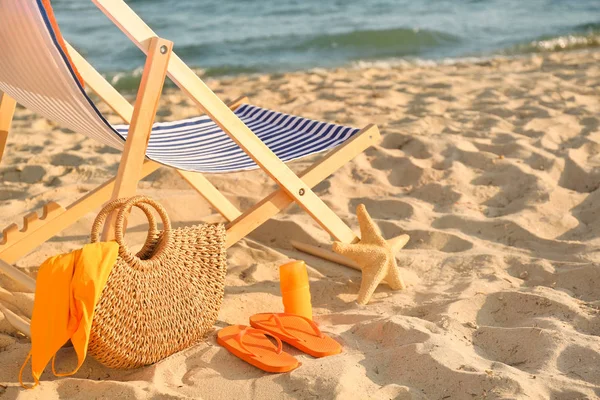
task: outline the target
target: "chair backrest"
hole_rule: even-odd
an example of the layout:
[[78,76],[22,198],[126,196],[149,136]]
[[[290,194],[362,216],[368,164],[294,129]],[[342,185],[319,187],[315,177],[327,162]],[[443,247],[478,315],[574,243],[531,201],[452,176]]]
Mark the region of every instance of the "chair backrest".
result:
[[45,8],[42,0],[0,0],[0,90],[13,98],[27,108],[73,131],[82,133],[111,147],[122,148],[125,141],[114,131],[95,106],[80,84],[67,58],[66,54],[59,43],[61,33],[55,31],[51,22],[52,17]]

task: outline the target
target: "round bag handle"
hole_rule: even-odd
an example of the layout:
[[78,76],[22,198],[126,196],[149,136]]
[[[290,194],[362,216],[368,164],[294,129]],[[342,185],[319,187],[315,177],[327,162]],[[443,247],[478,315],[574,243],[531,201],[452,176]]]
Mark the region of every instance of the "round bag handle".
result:
[[[124,204],[127,198],[122,198],[108,203],[101,210],[94,221],[91,232],[91,242],[94,243],[99,242],[105,221],[109,214]],[[150,207],[144,204],[137,204],[136,207],[143,211],[148,219],[149,227],[149,231],[145,243],[143,247],[150,246],[156,236],[159,232],[157,226],[156,219]]]
[[149,228],[144,245],[143,245],[136,255],[141,258],[146,256],[147,254],[151,254],[156,244],[156,240],[160,234],[152,208],[144,204],[137,204],[136,207],[144,212],[148,219]]
[[[115,239],[119,246],[119,251],[120,255],[127,264],[135,268],[145,268],[158,267],[163,259],[171,237],[171,227],[170,220],[164,208],[159,203],[148,197],[139,195],[129,198],[124,198],[115,200],[107,204],[100,212],[96,218],[92,230],[92,242],[96,242],[100,240],[100,231],[111,212],[118,210],[115,227]],[[142,260],[138,255],[132,253],[124,240],[124,229],[129,213],[134,206],[139,208],[147,215],[150,225],[150,231],[147,237],[143,250],[149,246],[152,240],[158,233],[156,226],[156,221],[150,209],[154,208],[159,215],[163,223],[164,227],[162,234],[162,240],[156,245],[152,255],[149,259]]]

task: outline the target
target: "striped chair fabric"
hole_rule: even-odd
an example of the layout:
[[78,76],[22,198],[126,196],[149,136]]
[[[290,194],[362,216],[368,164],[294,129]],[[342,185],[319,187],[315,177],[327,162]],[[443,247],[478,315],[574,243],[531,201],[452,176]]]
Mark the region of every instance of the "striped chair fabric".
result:
[[[103,116],[78,81],[57,38],[41,0],[0,0],[0,91],[5,92],[27,108],[76,132],[80,132],[104,144],[122,150],[128,131],[128,125],[112,126]],[[222,173],[254,169],[259,167],[208,117],[203,116],[174,122],[160,122],[154,124],[146,155],[150,159],[165,165],[184,170],[211,173]],[[359,129],[316,121],[280,113],[244,103],[234,112],[282,161],[290,161],[335,147],[357,134]]]

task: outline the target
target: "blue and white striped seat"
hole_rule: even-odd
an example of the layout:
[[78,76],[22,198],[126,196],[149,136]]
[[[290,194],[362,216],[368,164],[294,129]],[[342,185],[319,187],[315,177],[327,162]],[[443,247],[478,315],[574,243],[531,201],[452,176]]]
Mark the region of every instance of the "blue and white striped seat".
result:
[[[84,133],[91,138],[112,147],[122,150],[129,127],[123,125],[111,126],[96,107],[79,83],[66,54],[59,42],[60,33],[55,31],[46,10],[40,0],[0,1],[0,91],[7,93],[27,108],[76,132]],[[147,152],[147,157],[162,164],[184,170],[211,173],[232,172],[259,168],[209,117],[203,116],[175,122],[154,124]],[[333,148],[347,140],[360,130],[352,128],[305,119],[275,112],[250,105],[242,105],[235,112],[248,127],[282,160],[289,161]]]
[[[258,167],[239,146],[208,117],[204,116],[180,121],[154,124],[146,155],[152,160],[184,170],[212,173],[222,173],[254,169]],[[351,138],[359,129],[311,120],[277,112],[251,105],[243,104],[235,110],[235,114],[283,161],[290,161],[333,148]],[[126,138],[128,125],[112,126],[120,135]]]

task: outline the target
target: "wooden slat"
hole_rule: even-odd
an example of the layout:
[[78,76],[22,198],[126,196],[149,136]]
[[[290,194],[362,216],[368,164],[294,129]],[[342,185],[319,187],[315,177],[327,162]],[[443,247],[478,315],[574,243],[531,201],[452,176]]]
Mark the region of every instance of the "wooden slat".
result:
[[[137,186],[141,176],[141,171],[151,133],[165,80],[168,63],[172,50],[173,43],[164,39],[156,37],[150,40],[150,46],[139,89],[134,110],[123,153],[120,161],[114,189],[111,198],[112,200],[134,196],[137,191]],[[102,237],[102,241],[109,241],[114,239],[114,230],[116,222],[116,212],[108,218]]]
[[5,93],[0,92],[0,162],[3,156],[7,141],[9,132],[14,114],[16,106],[16,101]]
[[[300,176],[307,186],[313,187],[333,173],[367,148],[377,142],[380,136],[378,129],[375,125],[369,125],[351,139],[330,152],[322,159],[301,173]],[[284,191],[280,189],[270,195],[227,225],[227,237],[226,246],[229,247],[261,225],[266,221],[290,205],[294,200]],[[353,232],[353,237],[349,242],[355,242],[359,239]]]
[[0,259],[0,271],[2,272],[12,279],[20,284],[24,287],[30,292],[34,293],[36,284],[35,280],[17,268]]
[[30,231],[35,230],[41,226],[46,224],[60,217],[66,210],[58,204],[54,202],[49,202],[43,206],[43,211],[41,216],[36,212],[31,212],[23,218],[23,226],[20,230],[18,225],[13,223],[2,231],[3,235],[2,239],[0,242],[0,252],[12,244],[16,243],[28,237]]
[[[282,188],[327,231],[337,240],[343,242],[352,242],[355,238],[355,234],[323,201],[270,150],[206,85],[177,55],[173,53],[168,68],[170,78],[217,124]],[[148,52],[148,40],[156,35],[123,0],[91,0],[143,51]]]
[[5,316],[8,322],[16,329],[27,336],[31,338],[30,322],[27,321],[11,311],[7,308],[0,302],[0,310]]

